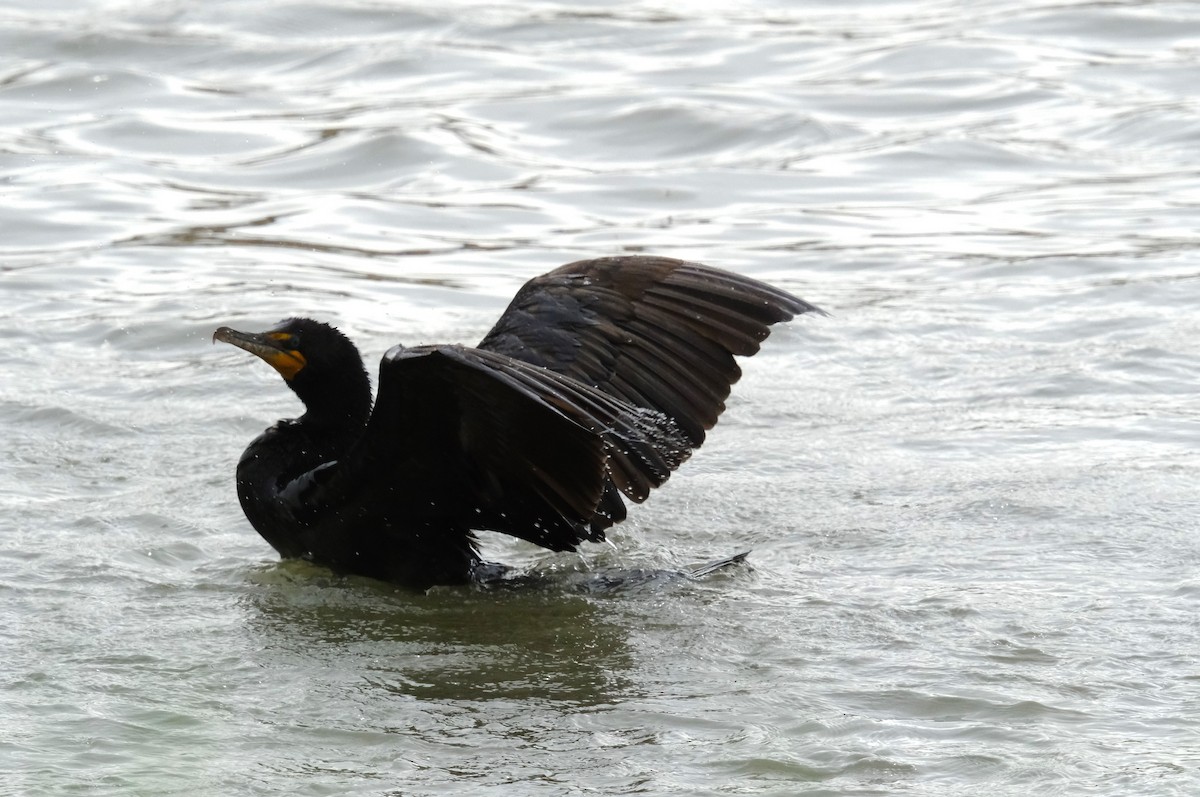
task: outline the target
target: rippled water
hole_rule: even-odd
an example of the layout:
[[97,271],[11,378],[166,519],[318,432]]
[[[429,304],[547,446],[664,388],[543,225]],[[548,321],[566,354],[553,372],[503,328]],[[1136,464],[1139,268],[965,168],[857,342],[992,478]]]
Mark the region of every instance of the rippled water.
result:
[[[1197,541],[1200,194],[1200,7],[1191,2],[519,3],[255,2],[77,3],[8,1],[0,10],[0,508],[0,632],[5,660],[0,716],[0,794],[560,795],[1195,794],[1200,788],[1200,545]],[[538,588],[407,593],[276,559],[241,516],[232,487],[233,464],[250,437],[299,406],[270,369],[208,339],[219,324],[256,328],[295,313],[336,321],[375,359],[392,344],[479,339],[522,280],[570,259],[639,250],[695,259],[769,280],[833,311],[780,329],[752,362],[708,445],[615,535],[577,558],[489,539],[490,554],[548,576]],[[748,548],[753,566],[696,583],[654,579],[603,592],[587,588],[593,570],[678,567]]]

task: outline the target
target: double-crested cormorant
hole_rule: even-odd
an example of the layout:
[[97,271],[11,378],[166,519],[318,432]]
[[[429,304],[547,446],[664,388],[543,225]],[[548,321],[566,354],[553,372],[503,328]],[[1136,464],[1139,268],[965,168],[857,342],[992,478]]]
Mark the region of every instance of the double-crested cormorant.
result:
[[360,574],[416,588],[467,582],[484,572],[472,531],[493,529],[556,551],[573,550],[582,540],[603,541],[605,529],[626,518],[623,497],[640,503],[702,443],[741,372],[733,355],[753,355],[773,324],[819,308],[756,280],[697,264],[663,257],[629,256],[578,261],[527,282],[477,348],[456,345],[394,346],[382,359],[373,409],[370,381],[356,346],[334,327],[305,318],[291,318],[263,333],[243,333],[222,326],[213,337],[253,353],[274,367],[306,406],[301,418],[279,421],[250,444],[236,467],[238,497],[251,524],[285,558],[304,558],[343,573]]

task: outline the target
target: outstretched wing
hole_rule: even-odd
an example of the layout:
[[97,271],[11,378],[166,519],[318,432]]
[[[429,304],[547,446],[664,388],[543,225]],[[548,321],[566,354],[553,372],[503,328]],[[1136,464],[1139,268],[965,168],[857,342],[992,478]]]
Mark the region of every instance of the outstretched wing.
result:
[[628,256],[577,261],[526,282],[479,347],[567,375],[632,404],[660,411],[676,422],[694,448],[700,445],[724,408],[724,402],[741,373],[733,356],[754,354],[769,333],[769,326],[806,312],[824,312],[794,295],[752,279],[699,264],[664,257]]
[[389,510],[403,524],[498,530],[555,550],[571,550],[584,538],[598,538],[591,525],[606,489],[612,484],[639,501],[686,457],[687,443],[666,416],[631,406],[569,377],[498,354],[454,345],[390,349],[381,363],[377,401],[364,435],[339,468],[337,489],[352,493],[355,485],[371,484],[371,494],[387,493]]
[[[700,446],[723,410],[732,386],[742,376],[734,355],[752,356],[769,333],[769,326],[807,312],[826,314],[821,309],[784,291],[752,279],[691,262],[656,256],[623,256],[580,261],[568,264],[526,283],[478,347],[565,374],[631,404],[661,412],[674,421],[687,440],[689,450]],[[616,484],[608,484],[591,527],[595,536],[627,515]]]

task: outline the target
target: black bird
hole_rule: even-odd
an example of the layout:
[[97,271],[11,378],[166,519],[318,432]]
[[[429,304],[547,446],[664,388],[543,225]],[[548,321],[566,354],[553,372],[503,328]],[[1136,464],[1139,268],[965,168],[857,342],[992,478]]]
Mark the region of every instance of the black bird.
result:
[[603,541],[605,530],[627,516],[623,497],[640,503],[701,445],[741,372],[733,355],[754,355],[772,324],[820,309],[768,284],[694,263],[662,257],[628,256],[578,261],[527,282],[477,348],[456,345],[394,346],[382,359],[373,409],[370,380],[356,346],[334,327],[306,318],[291,318],[263,333],[243,333],[222,326],[213,337],[256,354],[275,368],[306,406],[301,418],[279,421],[251,443],[236,467],[238,497],[251,524],[285,558],[303,558],[340,572],[363,575],[416,588],[467,582],[496,569],[480,561],[473,530],[497,530],[557,551],[574,550],[582,540]]

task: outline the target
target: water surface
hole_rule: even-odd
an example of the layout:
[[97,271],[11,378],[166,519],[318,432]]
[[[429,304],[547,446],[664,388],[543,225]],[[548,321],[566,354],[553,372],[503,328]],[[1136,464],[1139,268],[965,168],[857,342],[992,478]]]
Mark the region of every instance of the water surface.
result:
[[[0,11],[0,430],[0,631],[5,661],[0,708],[0,793],[118,795],[998,794],[1193,795],[1200,788],[1197,488],[1200,442],[1198,281],[1200,12],[1187,2],[525,3],[280,2],[128,4],[9,1]],[[249,438],[300,406],[270,370],[209,338],[217,325],[256,328],[297,313],[337,322],[373,361],[395,342],[477,341],[524,279],[576,258],[644,251],[699,260],[771,281],[832,311],[777,330],[742,380],[707,445],[605,545],[572,557],[489,538],[488,554],[544,576],[540,586],[507,590],[439,589],[422,596],[277,560],[240,515],[232,467]],[[751,565],[698,583],[654,579],[603,592],[586,588],[588,574],[611,568],[676,569],[752,547]]]

